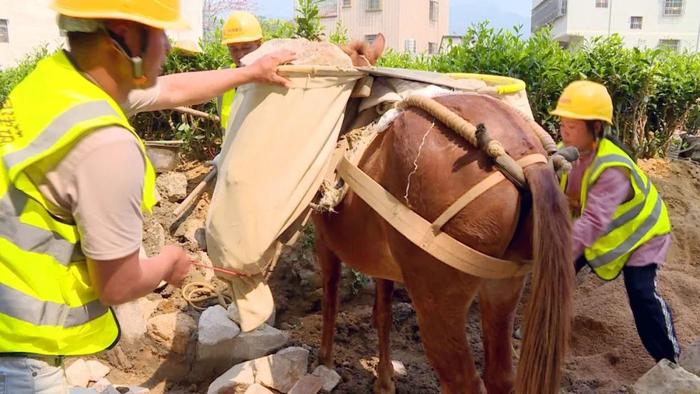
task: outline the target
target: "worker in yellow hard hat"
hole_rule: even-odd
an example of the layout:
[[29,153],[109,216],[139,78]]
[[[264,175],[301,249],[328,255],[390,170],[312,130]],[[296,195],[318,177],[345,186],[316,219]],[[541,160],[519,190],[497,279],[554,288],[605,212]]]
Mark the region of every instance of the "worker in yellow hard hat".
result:
[[[60,28],[66,33],[69,49],[60,51],[40,61],[34,70],[13,89],[0,110],[0,283],[0,391],[10,393],[68,393],[62,357],[95,354],[115,345],[121,335],[112,307],[149,294],[163,279],[174,286],[181,284],[191,265],[190,257],[178,246],[164,246],[158,255],[148,258],[140,255],[144,212],[150,211],[156,202],[154,169],[146,155],[143,143],[127,120],[135,112],[204,102],[242,83],[259,82],[287,85],[288,81],[276,73],[278,64],[294,59],[291,52],[279,52],[239,70],[218,70],[158,77],[170,45],[163,30],[187,27],[180,14],[180,0],[53,0]],[[138,92],[156,92],[141,101]]]
[[613,119],[613,101],[604,85],[586,80],[573,82],[564,89],[552,114],[560,117],[560,128],[563,144],[577,148],[580,154],[570,173],[562,177],[561,186],[569,199],[575,221],[573,225],[573,251],[577,272],[587,265],[603,280],[613,280],[623,273],[626,290],[640,339],[651,356],[657,361],[664,358],[677,363],[679,351],[670,309],[656,289],[656,272],[664,261],[671,242],[671,225],[665,204],[649,178],[636,164],[622,144],[615,140],[607,130]]
[[[249,12],[241,11],[235,11],[229,16],[224,25],[222,31],[222,44],[226,45],[233,62],[231,68],[240,67],[242,58],[259,48],[262,42],[262,29],[256,17]],[[231,108],[235,95],[235,90],[233,89],[228,91],[218,98],[217,102],[217,106],[220,116],[222,129],[226,130],[230,116]]]

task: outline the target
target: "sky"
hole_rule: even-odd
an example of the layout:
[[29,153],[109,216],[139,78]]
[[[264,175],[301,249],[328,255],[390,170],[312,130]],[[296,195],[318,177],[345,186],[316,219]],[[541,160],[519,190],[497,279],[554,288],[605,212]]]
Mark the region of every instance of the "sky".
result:
[[[450,11],[449,34],[463,34],[469,25],[485,20],[489,21],[490,26],[498,28],[510,29],[515,25],[523,25],[525,35],[529,35],[530,23],[531,0],[450,0]],[[257,13],[264,17],[290,19],[293,14],[293,0],[257,0],[258,8]]]

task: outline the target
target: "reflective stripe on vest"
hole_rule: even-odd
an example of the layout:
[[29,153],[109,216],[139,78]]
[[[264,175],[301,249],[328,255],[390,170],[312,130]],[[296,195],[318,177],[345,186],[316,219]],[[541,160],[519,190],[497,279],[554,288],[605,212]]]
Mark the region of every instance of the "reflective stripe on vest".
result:
[[72,65],[64,53],[60,52],[39,62],[35,70],[13,89],[0,112],[0,180],[0,353],[26,353],[75,356],[91,354],[104,350],[115,343],[119,335],[117,321],[109,308],[99,302],[91,282],[80,246],[80,235],[74,222],[51,212],[52,208],[27,175],[27,167],[35,172],[54,167],[73,144],[90,131],[107,126],[119,126],[134,135],[144,156],[145,170],[142,208],[149,211],[155,202],[155,173],[145,154],[145,146],[132,129],[120,107],[103,91],[83,77]]
[[[651,180],[642,172],[625,152],[607,139],[602,139],[591,166],[585,171],[582,181],[580,198],[581,204],[581,212],[585,211],[588,190],[597,180],[602,173],[609,168],[621,168],[628,171],[633,194],[631,199],[620,204],[616,209],[608,229],[589,247],[584,250],[585,257],[598,276],[606,280],[611,280],[618,276],[628,259],[630,254],[640,246],[655,236],[666,234],[670,231],[670,222],[666,208]],[[561,187],[566,188],[565,179]]]
[[217,101],[217,106],[219,109],[221,126],[225,133],[230,118],[232,105],[235,97],[236,92],[235,88],[224,93]]

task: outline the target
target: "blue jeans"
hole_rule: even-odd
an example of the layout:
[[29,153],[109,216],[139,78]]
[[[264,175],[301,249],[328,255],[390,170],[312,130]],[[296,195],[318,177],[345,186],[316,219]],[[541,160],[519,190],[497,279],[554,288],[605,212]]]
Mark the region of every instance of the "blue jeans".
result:
[[2,356],[0,359],[0,394],[68,394],[68,388],[63,365],[56,366],[49,356],[44,359],[22,357],[6,357]]

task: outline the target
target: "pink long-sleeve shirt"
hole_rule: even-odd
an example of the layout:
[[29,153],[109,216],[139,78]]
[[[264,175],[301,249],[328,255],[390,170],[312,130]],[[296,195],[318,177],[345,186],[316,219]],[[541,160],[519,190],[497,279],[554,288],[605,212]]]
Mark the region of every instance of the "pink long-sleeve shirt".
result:
[[[573,225],[573,252],[575,259],[581,256],[585,248],[591,246],[599,237],[603,235],[612,221],[613,215],[618,206],[627,200],[630,195],[631,189],[630,178],[623,170],[613,167],[603,171],[595,183],[588,190],[586,206],[580,217],[576,219]],[[665,260],[671,241],[670,233],[653,238],[638,247],[630,256],[626,265],[639,267],[654,264],[661,265]],[[583,175],[595,156],[595,151],[590,154],[582,157],[574,164],[568,178],[566,193],[570,196],[579,196]]]

